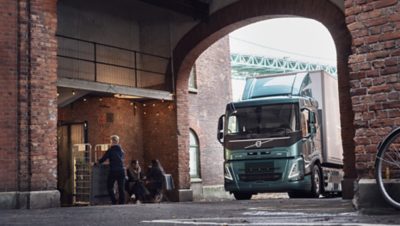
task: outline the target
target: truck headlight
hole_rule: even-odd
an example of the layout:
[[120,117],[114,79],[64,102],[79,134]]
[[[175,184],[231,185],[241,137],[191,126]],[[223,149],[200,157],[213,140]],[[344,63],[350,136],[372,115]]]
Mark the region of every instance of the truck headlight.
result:
[[304,177],[304,167],[303,160],[301,159],[297,159],[299,160],[294,161],[291,168],[288,178],[289,180],[293,181],[302,180]]
[[225,165],[224,170],[224,177],[225,179],[233,181],[233,178],[231,173],[228,167],[226,166],[228,165]]

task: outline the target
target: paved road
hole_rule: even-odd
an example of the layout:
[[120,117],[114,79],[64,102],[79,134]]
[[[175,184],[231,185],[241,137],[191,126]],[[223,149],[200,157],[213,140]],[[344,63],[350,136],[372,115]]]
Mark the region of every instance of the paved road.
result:
[[374,213],[366,213],[354,210],[350,200],[334,199],[290,199],[274,199],[239,201],[232,200],[219,202],[198,202],[124,205],[59,208],[36,210],[0,210],[0,225],[36,225],[40,226],[53,225],[61,226],[68,225],[111,225],[115,226],[132,225],[154,226],[169,225],[265,225],[400,225],[400,211],[386,210],[374,211]]

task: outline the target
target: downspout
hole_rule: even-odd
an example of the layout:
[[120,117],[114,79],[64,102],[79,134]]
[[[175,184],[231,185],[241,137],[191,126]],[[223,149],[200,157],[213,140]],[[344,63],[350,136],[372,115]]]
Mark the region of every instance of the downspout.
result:
[[19,50],[20,44],[20,31],[19,33],[20,26],[19,28],[20,20],[20,12],[19,1],[16,1],[16,47],[15,45],[16,51],[16,75],[15,73],[16,81],[16,96],[17,94],[16,103],[16,120],[15,124],[16,128],[16,145],[15,149],[16,153],[16,161],[15,159],[16,165],[16,187],[17,185],[16,192],[16,197],[15,208],[18,209],[20,208],[20,194],[21,190],[20,177],[20,169],[21,171],[20,162],[20,154],[19,150],[20,144],[20,124],[19,126],[20,118],[20,104],[19,106],[20,98],[20,80],[20,54]]
[[171,18],[168,18],[168,27],[169,37],[170,53],[171,70],[172,80],[172,92],[174,96],[176,103],[176,97],[175,82],[175,78],[174,61],[174,57],[172,44],[173,36],[172,38],[171,25]]
[[31,45],[32,37],[31,30],[32,26],[31,15],[31,0],[27,0],[26,13],[27,11],[27,27],[28,31],[27,38],[27,47],[28,53],[27,66],[28,68],[26,89],[27,91],[27,106],[28,116],[27,121],[28,143],[27,141],[28,147],[28,186],[27,205],[27,209],[30,209],[31,205],[31,200],[32,178],[32,139],[31,128],[32,120],[31,111],[32,103],[31,82],[32,78],[31,51]]

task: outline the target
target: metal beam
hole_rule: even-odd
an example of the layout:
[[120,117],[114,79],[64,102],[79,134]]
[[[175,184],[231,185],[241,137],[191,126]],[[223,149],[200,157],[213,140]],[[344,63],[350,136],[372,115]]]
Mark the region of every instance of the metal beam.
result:
[[195,19],[203,19],[209,16],[209,4],[198,0],[167,0],[169,1],[163,0],[140,0],[140,1],[157,6],[158,7],[167,9],[185,15],[193,17]]
[[279,58],[250,55],[232,53],[230,56],[231,60],[232,70],[232,77],[253,76],[265,74],[278,73],[288,72],[303,71],[324,70],[334,76],[337,76],[337,68],[333,66],[299,61],[295,60],[291,60],[287,58]]
[[[62,89],[58,89],[58,93],[60,94],[57,99],[58,107],[62,107],[66,106],[71,103],[75,101],[89,93],[90,93],[90,91],[84,90],[77,91],[73,91],[69,89],[64,89],[60,88]],[[70,92],[67,91],[72,91]]]
[[169,92],[165,91],[154,90],[141,88],[133,88],[122,86],[95,82],[82,80],[62,78],[57,79],[57,86],[60,87],[70,88],[91,91],[100,92],[113,94],[117,94],[147,98],[163,100],[173,100],[173,94]]

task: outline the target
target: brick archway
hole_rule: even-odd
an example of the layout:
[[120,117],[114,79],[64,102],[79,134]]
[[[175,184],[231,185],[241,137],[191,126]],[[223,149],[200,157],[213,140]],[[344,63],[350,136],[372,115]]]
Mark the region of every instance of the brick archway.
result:
[[[178,138],[179,169],[188,169],[186,152],[188,145],[189,129],[187,110],[188,112],[188,99],[187,95],[188,83],[188,76],[191,67],[199,55],[213,43],[233,31],[244,26],[258,21],[285,16],[286,17],[303,17],[317,20],[323,24],[329,30],[336,45],[339,88],[339,95],[341,116],[342,136],[344,152],[344,164],[345,180],[349,180],[349,187],[344,189],[344,193],[349,192],[352,197],[352,181],[357,177],[355,167],[353,114],[350,95],[349,74],[347,63],[348,58],[351,52],[351,37],[346,25],[344,13],[335,5],[329,1],[320,1],[306,0],[302,1],[288,0],[272,0],[268,1],[258,0],[240,0],[212,14],[207,20],[202,22],[196,26],[182,38],[174,50],[174,67],[177,73],[176,83],[178,131],[180,131]],[[189,181],[188,172],[179,172],[179,183],[181,187],[188,187]]]

